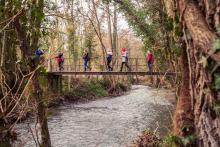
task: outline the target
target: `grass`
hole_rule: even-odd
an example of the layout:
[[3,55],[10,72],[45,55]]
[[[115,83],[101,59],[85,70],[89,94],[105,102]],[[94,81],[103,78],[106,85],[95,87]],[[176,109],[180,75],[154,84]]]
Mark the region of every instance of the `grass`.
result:
[[91,79],[86,78],[78,80],[76,79],[75,79],[71,82],[70,89],[66,88],[68,87],[67,84],[64,84],[64,89],[63,96],[64,94],[64,99],[68,101],[81,101],[87,100],[85,101],[91,100],[98,99],[96,98],[101,98],[109,96],[116,96],[120,95],[124,92],[128,90],[130,86],[131,85],[127,83],[123,83],[119,81],[117,81],[116,85],[116,89],[112,92],[114,93],[115,92],[116,94],[112,94],[110,91],[109,93],[109,89],[111,89],[111,84],[110,80],[106,79]]
[[64,94],[65,95],[71,97],[75,99],[92,99],[101,97],[105,97],[109,94],[107,92],[103,86],[100,82],[101,81],[89,80],[81,80],[83,81],[78,81],[78,84],[72,87],[70,91]]

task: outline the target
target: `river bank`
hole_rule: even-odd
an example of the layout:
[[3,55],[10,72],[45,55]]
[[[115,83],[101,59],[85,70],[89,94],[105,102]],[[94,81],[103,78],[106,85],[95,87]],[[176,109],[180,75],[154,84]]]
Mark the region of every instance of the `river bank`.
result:
[[[110,98],[120,96],[124,94],[129,90],[130,90],[131,86],[130,82],[127,81],[129,80],[124,80],[122,79],[115,81],[114,86],[112,83],[111,78],[107,79],[108,78],[89,78],[87,77],[78,79],[74,78],[68,83],[71,85],[67,85],[67,80],[63,79],[62,85],[63,85],[61,92],[63,93],[57,92],[52,93],[48,86],[47,81],[48,80],[41,76],[40,83],[43,88],[43,101],[46,108],[47,106],[47,116],[53,116],[54,114],[54,110],[58,108],[63,106],[68,105],[79,103],[84,103],[95,100],[100,99]],[[26,108],[23,112],[22,116],[17,116],[15,115],[14,119],[10,119],[11,123],[24,123],[27,121],[32,121],[36,120],[35,118],[36,108],[36,104],[35,100],[30,97],[31,98],[27,101],[30,106]],[[16,140],[17,136],[18,136],[17,132],[12,129],[9,133],[11,137],[7,140],[4,142],[0,142],[0,146],[5,146],[4,144]],[[6,145],[6,146],[7,147],[10,145]],[[70,88],[68,87],[66,86],[70,86]]]
[[[98,146],[100,147],[105,146],[112,147],[129,146],[136,137],[141,134],[141,132],[147,129],[157,130],[158,134],[162,136],[166,135],[171,130],[171,117],[174,106],[167,98],[172,97],[174,98],[174,94],[169,90],[152,88],[145,86],[137,85],[132,87],[132,89],[124,95],[113,98],[108,98],[108,97],[91,101],[87,103],[70,104],[65,106],[61,106],[54,109],[53,115],[49,116],[48,122],[53,146],[59,147],[63,146],[68,147],[76,146],[77,147],[85,146],[90,147]],[[30,128],[35,135],[36,131],[35,122],[26,122],[18,125],[16,129],[20,132],[18,138],[23,141],[14,145],[22,144],[25,147],[29,147],[34,146],[33,136],[31,134]]]
[[110,97],[115,97],[120,96],[129,91],[131,87],[131,83],[127,81],[117,81],[113,88],[111,81],[106,79],[100,78],[102,79],[91,79],[85,78],[83,79],[73,79],[71,82],[71,87],[68,91],[67,88],[67,84],[63,83],[65,84],[62,94],[59,95],[54,97],[50,96],[51,98],[52,99],[48,99],[47,104],[48,102],[48,108],[54,108],[63,105],[71,103],[83,103],[91,101],[98,99],[101,99],[107,97],[112,98]]

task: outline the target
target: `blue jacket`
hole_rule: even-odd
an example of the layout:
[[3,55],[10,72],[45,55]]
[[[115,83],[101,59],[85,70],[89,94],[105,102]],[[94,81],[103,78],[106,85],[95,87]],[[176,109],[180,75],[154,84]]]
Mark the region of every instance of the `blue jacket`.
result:
[[37,49],[35,52],[35,54],[38,58],[39,57],[44,54],[40,49]]

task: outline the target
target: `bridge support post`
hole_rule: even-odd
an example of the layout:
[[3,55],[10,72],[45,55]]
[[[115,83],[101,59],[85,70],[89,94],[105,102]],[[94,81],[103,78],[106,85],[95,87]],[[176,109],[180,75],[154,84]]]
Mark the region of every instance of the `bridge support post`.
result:
[[59,75],[48,74],[48,78],[47,76],[48,80],[48,85],[50,90],[54,93],[61,94],[62,92],[62,77],[63,76]]

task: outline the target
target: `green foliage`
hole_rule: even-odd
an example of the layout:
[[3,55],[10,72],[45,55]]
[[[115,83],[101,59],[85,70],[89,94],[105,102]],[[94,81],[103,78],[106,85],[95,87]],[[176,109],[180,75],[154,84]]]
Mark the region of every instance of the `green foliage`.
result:
[[100,82],[95,80],[92,80],[88,82],[88,90],[91,91],[91,94],[98,97],[102,97],[107,96],[107,91],[105,91],[105,90],[102,86]]
[[174,30],[175,36],[179,37],[183,36],[183,34],[181,30],[179,25],[175,25]]
[[215,102],[213,106],[213,109],[215,113],[218,118],[220,117],[220,101],[219,100]]
[[171,47],[174,52],[174,54],[178,57],[182,56],[181,55],[182,49],[179,44],[178,44],[174,42],[172,44],[171,42]]
[[108,4],[113,1],[111,0],[103,0],[101,1],[105,4]]
[[181,139],[179,137],[172,134],[170,134],[166,136],[165,137],[163,140],[163,146],[173,147],[178,146],[176,145],[181,143]]
[[44,18],[44,11],[43,13],[42,8],[38,7],[37,7],[33,5],[32,10],[31,8],[30,13],[31,17],[36,19],[41,22]]
[[88,34],[87,32],[85,36],[84,47],[87,48],[89,51],[90,55],[92,55],[92,51],[94,50],[95,46],[96,46],[93,32],[88,32]]
[[73,21],[69,21],[68,24],[67,30],[68,34],[68,43],[67,41],[68,45],[68,50],[70,51],[73,58],[75,62],[77,61],[79,52],[79,36],[76,35],[76,27]]
[[43,88],[45,91],[45,93],[48,89],[48,82],[47,75],[45,75],[41,74],[43,75],[39,76],[38,80],[41,86],[42,88],[43,86]]
[[196,139],[195,135],[191,135],[185,138],[182,138],[182,142],[184,147],[193,146],[195,144],[196,140]]
[[48,73],[47,74],[47,69],[45,67],[41,66],[39,69],[40,73],[43,75],[47,75]]
[[104,97],[108,95],[108,94],[103,85],[102,84],[103,82],[98,80],[94,80],[84,79],[83,80],[78,82],[78,85],[73,87],[71,91],[69,93],[72,97],[82,99],[88,98],[91,99],[99,97]]
[[215,119],[216,117],[219,118],[220,116],[220,100],[215,100],[217,101],[213,102],[211,106],[210,106],[208,110],[210,111],[208,111],[209,113],[212,117],[213,118]]
[[0,141],[0,147],[10,147],[11,146],[10,141],[7,141],[3,142],[5,141]]
[[65,81],[63,85],[64,97],[68,97],[67,100],[71,100],[75,101],[82,100],[91,100],[93,99],[105,97],[110,95],[113,96],[117,95],[125,91],[127,91],[130,84],[126,82],[117,81],[115,87],[117,89],[113,89],[116,91],[109,91],[112,87],[112,83],[109,79],[103,78],[105,79],[91,79],[86,78],[78,80],[79,79],[77,79],[71,83],[71,87],[70,89],[66,88],[68,87],[66,82]]
[[[182,33],[179,27],[178,17],[174,20],[166,15],[165,12],[161,11],[162,7],[161,1],[143,1],[141,6],[137,6],[134,1],[130,0],[117,1],[115,0],[119,5],[119,7],[120,11],[124,13],[128,23],[133,29],[137,36],[139,36],[143,41],[144,45],[143,50],[145,54],[148,49],[154,50],[153,51],[153,55],[154,53],[156,63],[158,68],[162,71],[167,69],[169,65],[168,60],[177,60],[177,59],[181,54],[181,47],[174,43],[173,44],[174,41],[171,36],[171,34],[173,30],[177,37],[182,35]],[[169,48],[173,49],[171,50],[167,49]],[[167,58],[170,57],[171,55],[171,58]],[[166,61],[168,62],[163,62]]]
[[130,0],[123,0],[125,1],[121,1],[119,7],[122,12],[124,12],[126,18],[128,23],[133,29],[137,35],[143,38],[148,37],[148,38],[152,38],[152,35],[155,33],[152,33],[152,29],[149,23],[146,22],[149,21],[148,17],[149,17],[148,13],[145,13],[147,12],[143,10],[145,9],[136,9],[133,4],[132,4]]
[[220,39],[219,38],[214,42],[213,47],[214,52],[215,51],[219,51],[220,49]]
[[172,31],[174,26],[173,25],[173,19],[169,17],[166,16],[165,19],[165,27],[168,32],[171,32]]
[[214,80],[214,86],[215,90],[220,90],[220,75],[218,74],[216,74]]
[[175,35],[175,36],[179,37],[183,36],[183,33],[181,29],[180,30],[180,26],[179,19],[180,19],[178,15],[176,15],[175,18],[175,20],[173,24],[174,26],[173,30]]
[[195,135],[191,135],[186,137],[179,137],[175,135],[171,134],[170,134],[166,136],[165,137],[163,140],[163,146],[172,147],[177,147],[181,146],[186,147],[194,146],[196,141],[196,139]]
[[20,10],[21,6],[21,1],[19,0],[14,0],[10,2],[12,4],[8,4],[12,6],[12,13],[14,11],[15,12],[19,10]]

